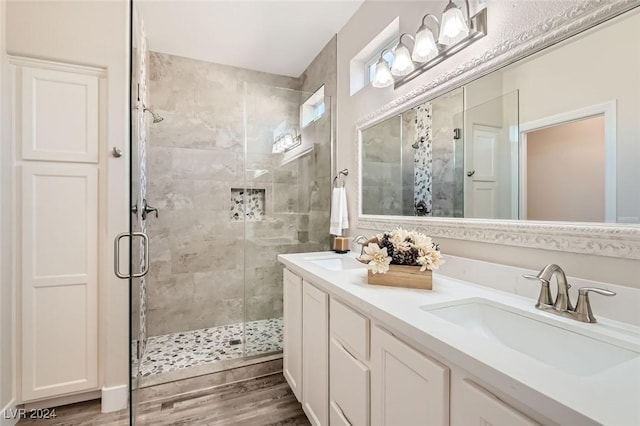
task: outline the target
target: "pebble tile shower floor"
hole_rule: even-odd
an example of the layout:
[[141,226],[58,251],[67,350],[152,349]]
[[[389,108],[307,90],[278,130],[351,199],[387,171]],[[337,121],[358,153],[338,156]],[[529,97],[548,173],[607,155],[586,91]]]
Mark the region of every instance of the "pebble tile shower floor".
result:
[[147,346],[141,362],[141,376],[146,377],[210,363],[281,351],[283,336],[283,323],[282,318],[269,319],[247,322],[243,334],[243,323],[234,324],[151,337],[147,340]]

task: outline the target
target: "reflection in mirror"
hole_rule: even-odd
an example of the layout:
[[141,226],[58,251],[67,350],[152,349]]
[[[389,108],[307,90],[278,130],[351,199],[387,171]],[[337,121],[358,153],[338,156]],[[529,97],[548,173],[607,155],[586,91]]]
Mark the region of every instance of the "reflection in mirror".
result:
[[637,195],[637,184],[640,178],[640,9],[636,9],[441,96],[361,131],[361,214],[539,220],[551,221],[640,223],[640,199]]
[[[487,101],[477,102],[487,90],[480,84],[470,84],[465,91],[467,105],[473,105],[465,110],[464,121],[464,180],[464,217],[473,218],[518,219],[518,92],[516,91]],[[476,83],[483,83],[483,78]]]
[[408,215],[450,217],[463,217],[463,166],[461,129],[463,121],[463,90],[459,89],[361,131],[361,151],[362,213],[373,215]]

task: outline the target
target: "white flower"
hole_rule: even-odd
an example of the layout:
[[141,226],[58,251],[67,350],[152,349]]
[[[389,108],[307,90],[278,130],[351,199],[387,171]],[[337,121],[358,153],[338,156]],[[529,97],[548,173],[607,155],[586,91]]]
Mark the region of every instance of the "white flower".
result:
[[419,256],[417,261],[421,266],[420,272],[423,272],[428,269],[429,270],[433,270],[437,269],[445,262],[440,252],[431,246],[429,247],[419,247]]
[[389,269],[389,265],[392,259],[388,255],[386,247],[381,249],[376,243],[369,243],[364,249],[364,253],[359,257],[363,261],[368,261],[368,267],[372,272],[373,274],[380,273],[386,273]]

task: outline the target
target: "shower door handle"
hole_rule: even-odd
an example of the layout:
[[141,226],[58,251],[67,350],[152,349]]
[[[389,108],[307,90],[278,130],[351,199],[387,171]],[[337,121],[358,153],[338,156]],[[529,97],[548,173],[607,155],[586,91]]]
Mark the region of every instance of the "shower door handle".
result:
[[[117,235],[114,241],[114,272],[117,277],[122,279],[137,278],[145,276],[148,272],[149,246],[148,236],[143,232],[135,232],[131,233],[125,232]],[[120,241],[126,237],[134,238],[135,237],[141,237],[142,239],[144,249],[143,262],[140,272],[131,274],[131,270],[128,274],[124,274],[119,270],[120,262]]]

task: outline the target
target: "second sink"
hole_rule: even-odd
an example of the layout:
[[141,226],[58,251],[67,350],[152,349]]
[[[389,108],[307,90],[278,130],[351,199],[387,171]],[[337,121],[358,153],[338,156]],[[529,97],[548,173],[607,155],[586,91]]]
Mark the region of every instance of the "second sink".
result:
[[339,257],[326,258],[314,259],[308,259],[313,264],[322,267],[328,270],[335,271],[339,271],[351,269],[361,268],[365,268],[365,265],[350,257],[344,256]]
[[419,308],[429,313],[464,328],[469,331],[529,356],[548,365],[556,367],[568,373],[583,376],[591,375],[639,357],[640,353],[630,350],[536,319],[535,315],[482,298],[473,298],[438,306],[429,305]]

